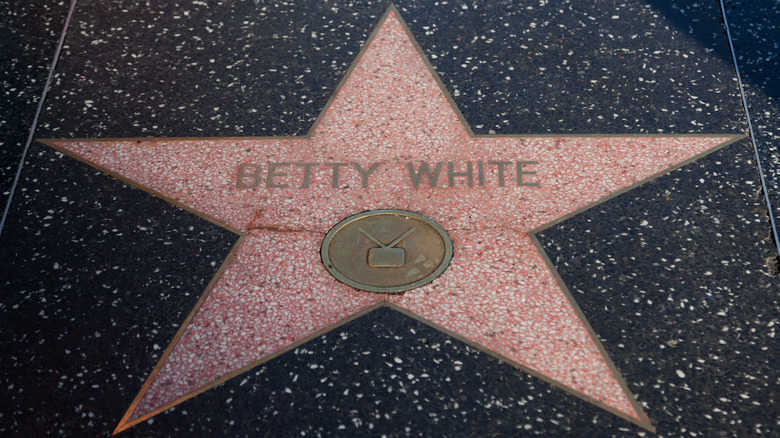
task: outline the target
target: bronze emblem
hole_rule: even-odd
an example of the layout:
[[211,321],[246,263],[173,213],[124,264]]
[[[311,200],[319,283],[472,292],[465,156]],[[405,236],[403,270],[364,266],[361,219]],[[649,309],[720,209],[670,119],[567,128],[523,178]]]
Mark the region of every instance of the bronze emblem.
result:
[[374,292],[397,293],[416,288],[428,283],[443,273],[450,261],[453,253],[451,240],[443,228],[430,219],[415,213],[399,210],[374,210],[357,214],[342,221],[328,232],[322,244],[321,254],[324,265],[331,274],[341,281],[358,289]]

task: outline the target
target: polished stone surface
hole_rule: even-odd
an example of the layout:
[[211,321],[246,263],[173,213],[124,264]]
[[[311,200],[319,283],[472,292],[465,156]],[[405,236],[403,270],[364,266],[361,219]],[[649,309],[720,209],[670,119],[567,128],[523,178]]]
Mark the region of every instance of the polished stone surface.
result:
[[780,28],[777,24],[780,20],[780,5],[774,0],[747,2],[730,0],[725,2],[727,16],[743,82],[758,151],[760,156],[775,219],[780,213],[780,131],[777,120],[780,113],[780,84],[777,80],[780,75]]
[[[660,436],[745,436],[778,434],[776,326],[779,318],[776,258],[750,143],[746,139],[538,233],[539,241]],[[3,336],[2,381],[7,394],[0,403],[0,432],[11,435],[109,436],[162,353],[236,241],[236,235],[35,142],[0,242]],[[476,134],[746,134],[746,125],[717,2],[586,2],[544,1],[520,6],[508,3],[400,2],[395,3]],[[137,4],[80,0],[38,129],[37,138],[87,138],[305,135],[387,7],[387,3],[270,5],[254,2]],[[650,436],[640,428],[394,310],[384,307],[350,322],[125,432],[127,436],[388,435],[430,436],[531,435]],[[726,2],[761,155],[776,200],[776,91],[775,2]],[[4,121],[18,118],[2,165],[9,170],[27,136],[41,82],[68,5],[58,4],[34,26],[23,19],[8,20],[10,33],[24,39],[10,60],[31,58],[7,75],[30,92],[7,94],[3,106]]]
[[69,4],[65,1],[51,2],[32,2],[16,0],[5,2],[0,11],[0,86],[2,90],[2,103],[0,107],[0,201],[4,209],[16,173],[18,169],[19,159],[25,147],[61,33],[67,16]]

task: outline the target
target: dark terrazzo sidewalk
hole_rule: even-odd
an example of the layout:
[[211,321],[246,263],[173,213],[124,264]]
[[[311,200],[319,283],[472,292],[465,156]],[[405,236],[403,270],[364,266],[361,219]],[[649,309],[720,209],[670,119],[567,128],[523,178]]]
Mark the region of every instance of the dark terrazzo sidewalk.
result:
[[727,17],[744,86],[755,137],[776,221],[780,211],[780,124],[777,119],[780,113],[780,40],[780,3],[776,0],[765,0],[750,2],[729,0],[725,1]]
[[0,88],[3,100],[0,106],[0,195],[0,205],[5,208],[13,180],[18,168],[19,160],[27,140],[49,72],[56,48],[65,23],[70,2],[63,1],[53,2],[11,0],[4,3],[0,10]]

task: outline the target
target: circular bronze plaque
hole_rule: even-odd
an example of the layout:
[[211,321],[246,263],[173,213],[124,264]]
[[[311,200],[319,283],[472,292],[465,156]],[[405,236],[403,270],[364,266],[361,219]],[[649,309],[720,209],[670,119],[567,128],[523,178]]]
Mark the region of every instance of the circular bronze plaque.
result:
[[430,219],[415,213],[399,210],[373,210],[354,215],[340,222],[327,233],[321,248],[322,259],[328,271],[339,280],[358,289],[374,292],[397,293],[416,288],[428,283],[443,273],[452,258],[452,243],[445,230]]

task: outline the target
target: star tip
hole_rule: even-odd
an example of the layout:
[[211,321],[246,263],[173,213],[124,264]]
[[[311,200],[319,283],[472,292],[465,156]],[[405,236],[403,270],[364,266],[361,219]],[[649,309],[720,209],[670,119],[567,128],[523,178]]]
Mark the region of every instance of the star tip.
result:
[[113,431],[110,436],[114,437],[148,418],[148,416],[143,416],[139,418],[131,419],[132,414],[135,410],[134,406],[127,410],[121,419],[118,423]]
[[652,424],[650,421],[648,416],[642,411],[640,411],[640,420],[636,422],[637,425],[643,429],[653,434],[656,434],[656,429]]
[[120,421],[120,422],[115,428],[111,434],[112,438],[113,437],[117,435],[130,427],[125,421]]
[[392,15],[397,19],[400,21],[401,17],[400,11],[398,9],[394,2],[391,2],[386,11],[385,14],[386,17]]
[[128,413],[117,425],[114,430],[111,434],[112,437],[116,436],[124,432],[138,424],[145,421],[154,415],[154,412],[150,415],[146,415],[130,420],[128,416],[132,413],[128,411]]

